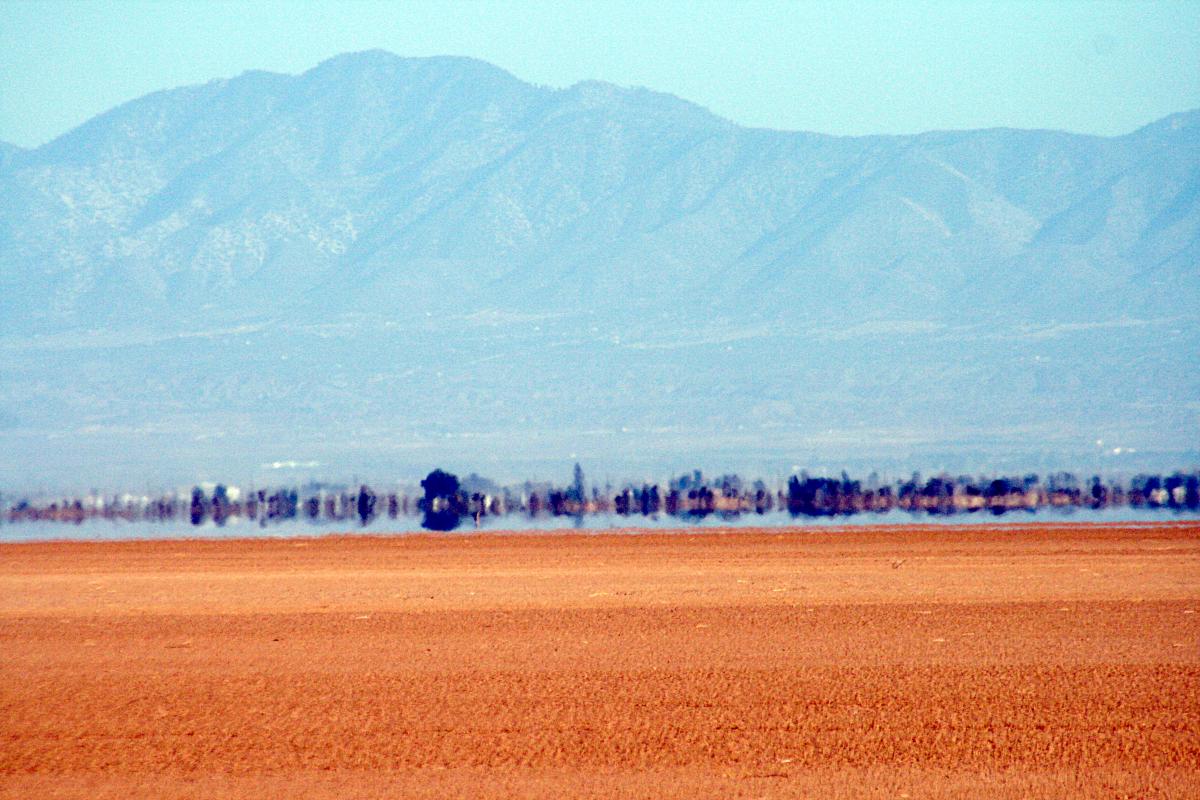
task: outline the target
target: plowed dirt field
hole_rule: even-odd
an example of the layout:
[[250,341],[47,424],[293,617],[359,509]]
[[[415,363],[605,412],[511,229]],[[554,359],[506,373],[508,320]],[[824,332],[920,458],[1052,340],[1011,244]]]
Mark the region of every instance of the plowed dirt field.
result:
[[469,535],[0,545],[0,797],[254,797],[912,797],[1200,797],[1200,525],[1166,523],[1122,526],[1063,525],[742,531],[719,533]]

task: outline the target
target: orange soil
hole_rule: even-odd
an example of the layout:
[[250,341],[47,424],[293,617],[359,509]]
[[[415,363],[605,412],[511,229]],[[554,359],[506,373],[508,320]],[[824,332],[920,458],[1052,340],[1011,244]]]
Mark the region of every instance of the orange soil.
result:
[[1153,526],[928,527],[618,535],[462,535],[202,542],[0,544],[0,796],[11,797],[790,797],[1200,797],[1200,525],[1167,523]]

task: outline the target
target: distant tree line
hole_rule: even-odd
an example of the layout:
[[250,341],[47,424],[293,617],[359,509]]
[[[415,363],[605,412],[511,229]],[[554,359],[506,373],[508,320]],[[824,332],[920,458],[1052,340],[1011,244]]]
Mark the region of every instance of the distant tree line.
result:
[[795,517],[826,517],[899,511],[929,515],[987,514],[998,515],[1042,509],[1121,508],[1200,511],[1200,473],[1140,474],[1123,483],[1095,476],[1082,480],[1067,472],[1057,472],[1042,478],[1037,475],[980,477],[942,474],[923,479],[920,475],[885,483],[872,474],[867,480],[797,474],[772,489],[760,479],[748,483],[732,473],[709,480],[698,470],[660,484],[647,482],[588,488],[582,468],[576,464],[570,484],[532,483],[503,487],[474,474],[463,479],[437,468],[421,482],[421,492],[377,491],[364,483],[356,488],[311,484],[302,488],[242,489],[221,484],[157,496],[127,494],[45,499],[14,498],[0,493],[0,522],[9,523],[48,521],[78,524],[90,520],[224,526],[232,521],[249,521],[264,526],[286,520],[367,526],[384,517],[391,520],[419,515],[424,528],[440,531],[455,530],[466,521],[477,526],[486,518],[514,515],[582,518],[586,515],[667,516],[685,519],[785,512]]

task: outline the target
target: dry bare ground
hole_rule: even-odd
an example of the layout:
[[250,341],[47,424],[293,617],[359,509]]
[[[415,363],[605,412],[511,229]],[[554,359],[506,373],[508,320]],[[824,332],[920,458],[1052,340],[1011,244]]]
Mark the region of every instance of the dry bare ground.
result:
[[293,540],[14,544],[0,546],[0,795],[7,797],[942,797],[1200,797],[1200,526],[1170,523],[1148,526],[1035,525],[612,535],[463,535]]

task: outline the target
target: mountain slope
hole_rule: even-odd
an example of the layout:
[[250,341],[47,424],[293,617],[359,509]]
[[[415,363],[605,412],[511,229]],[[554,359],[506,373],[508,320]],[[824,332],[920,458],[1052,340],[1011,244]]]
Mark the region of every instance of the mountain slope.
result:
[[0,173],[21,153],[24,152],[22,148],[6,142],[0,141]]

